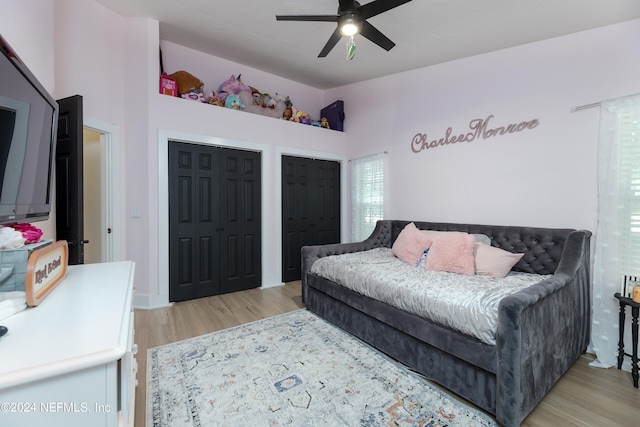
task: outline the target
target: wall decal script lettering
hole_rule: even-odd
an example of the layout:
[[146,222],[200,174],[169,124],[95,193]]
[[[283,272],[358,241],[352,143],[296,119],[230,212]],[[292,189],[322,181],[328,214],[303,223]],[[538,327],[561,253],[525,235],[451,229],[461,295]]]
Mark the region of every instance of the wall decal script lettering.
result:
[[494,116],[490,115],[485,119],[474,119],[469,122],[469,126],[470,132],[462,133],[456,135],[452,135],[453,131],[452,127],[448,128],[444,137],[437,139],[429,140],[426,133],[417,133],[413,138],[411,142],[411,149],[414,153],[418,153],[429,148],[453,144],[460,142],[471,142],[480,138],[484,140],[493,137],[509,133],[520,132],[527,129],[532,129],[538,126],[539,120],[535,119],[493,128],[489,128],[489,122]]

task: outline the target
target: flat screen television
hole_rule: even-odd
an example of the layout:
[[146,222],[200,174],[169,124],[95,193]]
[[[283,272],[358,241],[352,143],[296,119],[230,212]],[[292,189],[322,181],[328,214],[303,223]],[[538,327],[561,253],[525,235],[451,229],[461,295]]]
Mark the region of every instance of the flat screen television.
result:
[[19,222],[34,222],[48,219],[51,208],[51,199],[52,175],[55,149],[58,112],[58,104],[20,59],[0,34],[0,224]]

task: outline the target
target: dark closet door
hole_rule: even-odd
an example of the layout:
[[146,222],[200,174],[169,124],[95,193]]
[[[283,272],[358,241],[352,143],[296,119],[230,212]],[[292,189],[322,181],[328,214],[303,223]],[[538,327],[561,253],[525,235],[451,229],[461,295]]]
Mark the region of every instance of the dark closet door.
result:
[[55,158],[56,177],[55,181],[56,189],[56,239],[67,241],[69,253],[69,265],[84,264],[84,244],[89,242],[84,239],[83,190],[83,100],[81,95],[76,95],[58,100],[59,110],[57,133],[57,142]]
[[286,156],[282,157],[282,197],[283,229],[282,240],[283,244],[282,263],[282,280],[286,282],[301,279],[301,258],[300,251],[303,246],[320,244],[339,243],[340,239],[340,166],[339,162]]
[[169,299],[173,302],[209,296],[261,286],[261,276],[260,153],[169,141]]
[[218,162],[212,147],[170,141],[169,146],[169,291],[169,299],[173,302],[220,294],[219,281],[215,277],[218,273],[216,266],[219,255],[219,235],[217,231],[218,217],[218,210],[214,208],[214,201],[219,199],[218,191],[219,185]]
[[221,183],[219,199],[220,219],[219,227],[220,237],[220,267],[221,293],[243,290],[261,286],[261,155],[257,152],[228,149],[219,149],[219,161],[221,176]]
[[311,160],[313,182],[311,187],[314,197],[312,200],[315,206],[311,213],[310,217],[312,221],[311,226],[314,231],[312,234],[314,240],[312,244],[327,244],[340,242],[340,163],[333,161],[329,161]]

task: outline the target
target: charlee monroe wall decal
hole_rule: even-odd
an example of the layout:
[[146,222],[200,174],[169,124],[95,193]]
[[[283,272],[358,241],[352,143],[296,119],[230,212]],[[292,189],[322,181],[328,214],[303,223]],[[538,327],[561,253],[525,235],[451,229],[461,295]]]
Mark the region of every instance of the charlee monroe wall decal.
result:
[[484,140],[493,137],[510,133],[520,132],[527,129],[533,129],[539,125],[539,120],[535,119],[493,128],[489,128],[489,122],[494,116],[490,115],[485,119],[474,119],[469,122],[469,126],[470,132],[452,136],[453,131],[452,126],[448,128],[444,137],[430,141],[426,133],[417,133],[413,138],[411,142],[411,149],[415,154],[430,148],[463,142],[471,142],[480,139]]

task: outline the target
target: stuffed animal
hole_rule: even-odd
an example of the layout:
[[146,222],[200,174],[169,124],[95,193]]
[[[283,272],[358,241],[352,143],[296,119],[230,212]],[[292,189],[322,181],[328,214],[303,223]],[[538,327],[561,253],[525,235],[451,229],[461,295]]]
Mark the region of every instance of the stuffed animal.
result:
[[293,105],[288,95],[284,98],[285,109],[281,118],[284,120],[291,120],[294,114],[293,107]]
[[216,94],[216,93],[212,91],[211,94],[208,99],[208,103],[211,105],[220,106],[224,107],[225,105],[224,101],[219,98]]
[[281,101],[286,103],[289,99],[289,98],[287,95],[286,97],[282,95],[281,95],[276,92],[277,93],[273,96],[273,100],[274,98],[276,102]]
[[238,110],[242,110],[244,109],[244,105],[243,101],[236,95],[233,94],[229,95],[225,98],[225,107]]
[[226,97],[232,94],[237,95],[241,92],[253,93],[250,87],[243,84],[241,80],[241,74],[237,78],[232,75],[231,77],[222,83],[219,87],[217,93],[218,97],[225,101]]
[[291,107],[292,111],[292,115],[289,119],[289,121],[295,122],[299,123],[300,121],[297,110],[295,107]]
[[189,73],[185,71],[181,70],[174,73],[169,76],[176,80],[178,92],[180,95],[185,94],[189,94],[193,90],[197,91],[202,89],[204,84],[201,80]]
[[293,114],[293,110],[291,106],[286,106],[282,116],[283,121],[284,120],[289,120],[292,118]]
[[188,93],[183,94],[180,96],[184,99],[192,100],[194,101],[205,102],[204,97],[204,93],[203,95],[202,91],[197,90],[193,89]]
[[265,93],[262,98],[262,102],[261,106],[264,108],[274,109],[276,105],[276,100],[269,95],[270,94]]
[[285,108],[284,102],[277,102],[273,104],[273,108],[267,108],[267,104],[260,98],[260,104],[256,104],[256,97],[245,91],[242,91],[237,95],[244,104],[244,111],[269,117],[276,118],[281,118],[284,112]]
[[295,121],[300,123],[309,125],[311,123],[311,119],[309,114],[304,112],[300,110],[298,110],[295,115],[298,118]]

